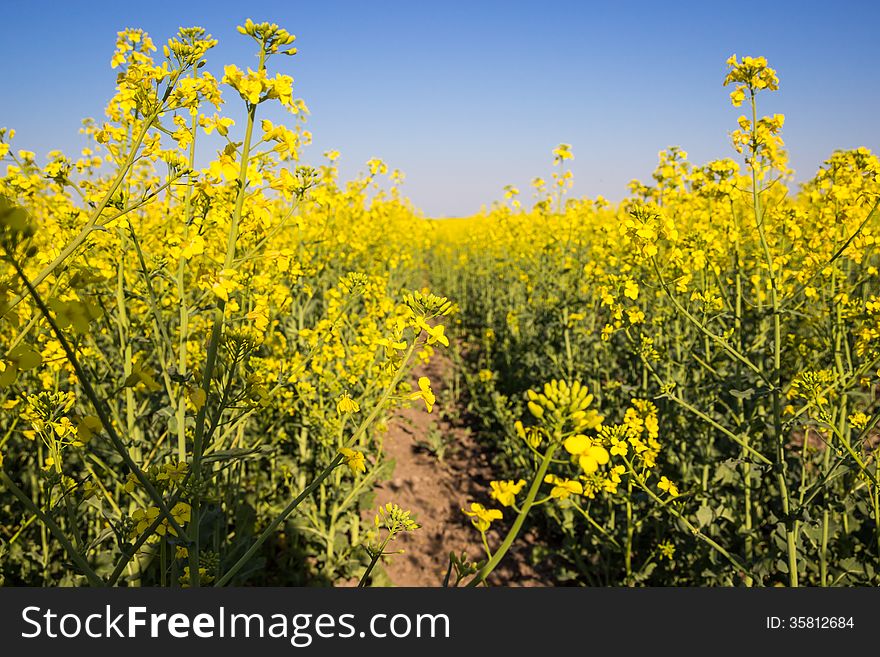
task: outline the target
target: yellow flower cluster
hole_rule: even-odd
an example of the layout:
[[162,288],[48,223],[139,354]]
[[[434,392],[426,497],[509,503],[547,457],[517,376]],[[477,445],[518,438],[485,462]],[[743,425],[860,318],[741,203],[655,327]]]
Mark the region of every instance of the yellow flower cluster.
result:
[[[146,508],[139,508],[134,510],[130,517],[133,524],[130,534],[130,538],[136,538],[145,533],[150,526],[157,524],[149,541],[168,535],[177,536],[177,532],[166,517],[160,520],[160,511],[158,507],[151,506]],[[171,510],[171,514],[174,520],[181,526],[189,522],[191,518],[191,506],[184,502],[178,502]]]
[[[877,422],[877,386],[880,381],[880,159],[866,147],[834,151],[811,178],[794,188],[783,139],[784,115],[758,113],[764,96],[779,89],[779,78],[764,57],[730,57],[725,79],[733,105],[748,111],[731,121],[732,156],[694,165],[685,150],[674,146],[661,151],[651,179],[631,182],[629,196],[613,206],[602,198],[566,198],[568,187],[548,184],[549,175],[534,178],[535,202],[530,206],[514,186],[503,188],[504,199],[472,218],[436,221],[415,252],[462,309],[457,334],[477,354],[465,365],[470,404],[485,414],[487,431],[509,426],[520,440],[502,444],[491,498],[503,507],[540,507],[542,489],[569,514],[546,511],[576,544],[571,514],[579,503],[589,525],[620,527],[618,514],[598,512],[596,502],[609,493],[625,499],[633,486],[683,522],[713,552],[732,565],[731,554],[775,554],[788,570],[778,578],[792,585],[808,531],[800,521],[781,527],[786,547],[780,552],[755,538],[756,521],[769,508],[805,513],[797,504],[821,508],[822,526],[828,535],[851,522],[875,523],[877,482],[873,454]],[[541,478],[538,496],[509,488],[555,445],[565,451],[574,468],[557,468],[558,452]],[[737,516],[741,531],[719,550],[699,530],[715,517]],[[812,582],[831,583],[828,542],[810,576]],[[844,482],[827,479],[841,465],[865,488],[864,498]],[[830,507],[855,496],[862,511],[836,513]],[[555,173],[572,154],[564,144],[551,153]],[[822,488],[823,502],[796,493]],[[716,485],[728,486],[723,506]],[[685,520],[678,510],[690,508],[695,517]],[[660,447],[676,446],[667,459]],[[770,486],[768,470],[779,474]]]
[[[281,55],[294,55],[294,36],[277,25],[248,21],[238,30],[257,45],[255,64],[244,70],[230,63],[215,77],[208,60],[217,42],[201,28],[185,28],[158,50],[143,30],[120,31],[111,64],[117,71],[117,86],[102,122],[86,121],[82,132],[90,142],[77,159],[53,151],[44,167],[34,154],[10,149],[14,130],[0,129],[0,154],[6,167],[0,179],[0,323],[0,396],[16,409],[0,427],[13,440],[3,447],[24,468],[51,469],[55,494],[45,502],[57,502],[69,487],[81,493],[63,523],[98,532],[107,521],[135,540],[158,520],[153,536],[171,536],[201,504],[216,504],[218,523],[237,523],[238,506],[255,490],[263,491],[252,509],[254,529],[266,526],[285,505],[333,462],[347,465],[329,476],[315,497],[306,499],[315,530],[302,538],[304,551],[322,552],[344,542],[358,543],[361,501],[341,478],[345,469],[356,475],[388,472],[376,437],[392,409],[419,400],[430,412],[437,399],[427,376],[410,389],[408,374],[415,363],[450,345],[444,318],[454,310],[451,302],[424,289],[412,290],[418,262],[389,235],[417,236],[428,229],[398,193],[402,175],[374,157],[358,179],[343,183],[338,177],[339,151],[329,151],[324,166],[298,165],[302,150],[310,143],[305,102],[295,97],[294,77],[276,67]],[[288,110],[292,123],[285,127],[262,116],[267,104]],[[350,554],[332,555],[327,568],[352,568]],[[19,445],[19,433],[44,445],[36,451]],[[226,103],[245,107],[247,118],[235,120]],[[212,146],[206,135],[220,140],[217,152],[202,154]]]
[[564,432],[590,430],[601,424],[603,417],[594,409],[588,409],[594,398],[588,391],[587,387],[575,380],[570,386],[566,381],[552,380],[544,385],[540,391],[527,390],[528,408],[532,415],[550,429],[552,438],[559,440]]
[[[681,147],[663,149],[650,180],[632,182],[623,202],[570,197],[572,146],[553,148],[551,171],[532,181],[533,204],[512,184],[501,189],[503,199],[471,219],[424,220],[399,193],[404,175],[373,157],[354,181],[339,181],[339,150],[327,150],[323,163],[302,164],[308,109],[276,55],[295,55],[294,36],[276,24],[248,21],[238,30],[257,46],[254,68],[225,67],[210,74],[207,60],[217,42],[201,28],[182,29],[160,49],[139,29],[119,32],[111,62],[117,85],[102,120],[84,122],[85,148],[77,155],[52,151],[46,159],[12,145],[15,130],[0,128],[0,324],[0,459],[28,474],[24,500],[55,517],[65,536],[40,536],[43,563],[67,562],[111,533],[164,550],[169,542],[190,565],[172,578],[187,586],[214,578],[196,535],[210,524],[219,536],[257,536],[289,517],[279,499],[302,499],[302,532],[277,531],[277,554],[322,554],[322,575],[350,577],[356,546],[368,545],[374,565],[395,533],[419,527],[406,511],[383,506],[374,524],[385,540],[362,542],[360,517],[369,484],[388,471],[377,435],[393,409],[418,401],[431,413],[438,397],[428,376],[409,381],[413,366],[440,349],[465,345],[461,371],[484,424],[511,437],[493,444],[501,471],[487,494],[501,509],[473,502],[464,512],[482,535],[492,569],[510,546],[490,551],[486,532],[511,509],[513,538],[531,509],[541,508],[578,547],[582,520],[625,557],[627,583],[643,582],[632,572],[640,521],[660,507],[716,552],[693,572],[725,558],[748,583],[759,569],[785,562],[792,584],[807,550],[825,550],[802,525],[802,518],[821,518],[826,536],[836,527],[861,526],[879,508],[874,450],[880,358],[880,264],[877,215],[880,198],[880,160],[866,148],[834,152],[798,191],[790,190],[782,115],[759,116],[758,96],[779,89],[779,78],[763,57],[730,57],[725,79],[733,106],[751,110],[732,123],[733,156],[695,165]],[[669,568],[690,555],[663,536],[644,538],[643,555],[661,555]],[[721,545],[724,528],[705,525],[735,512],[743,515],[734,550]],[[35,532],[20,512],[1,507],[0,526]],[[129,550],[115,545],[111,560],[122,563],[97,579],[136,565]],[[292,125],[279,125],[263,115],[270,104],[288,111]],[[146,582],[167,580],[149,557],[138,576]],[[720,487],[743,493],[723,504],[712,498],[713,474]],[[224,543],[215,557],[224,564],[241,553],[241,543]],[[758,545],[760,528],[779,521],[774,545]],[[426,277],[455,301],[421,289]],[[814,579],[830,582],[825,553]],[[815,515],[806,508],[814,500],[832,500]],[[868,500],[849,505],[847,485]],[[245,109],[243,116],[225,108],[228,100]],[[815,434],[823,448],[808,450]]]

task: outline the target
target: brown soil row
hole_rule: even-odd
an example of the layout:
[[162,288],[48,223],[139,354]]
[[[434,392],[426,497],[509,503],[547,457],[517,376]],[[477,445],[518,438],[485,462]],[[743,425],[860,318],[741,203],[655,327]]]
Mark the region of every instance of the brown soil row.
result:
[[[414,381],[420,376],[429,376],[438,401],[430,415],[422,404],[401,411],[391,420],[384,442],[385,457],[396,461],[392,478],[376,487],[376,504],[392,502],[411,512],[422,526],[417,532],[403,535],[388,548],[405,551],[387,559],[383,567],[393,586],[441,586],[449,563],[449,553],[465,551],[473,561],[485,558],[479,535],[461,509],[475,500],[488,506],[489,481],[493,479],[489,453],[477,441],[469,429],[445,419],[462,417],[458,409],[443,408],[444,392],[452,373],[452,362],[438,354],[428,365],[420,367],[414,374]],[[531,540],[527,535],[510,552],[489,580],[492,585],[517,586],[540,586],[548,584],[547,578],[529,565],[525,551]],[[442,461],[426,446],[430,433],[442,435],[446,448]],[[489,532],[490,545],[497,545],[499,537]]]

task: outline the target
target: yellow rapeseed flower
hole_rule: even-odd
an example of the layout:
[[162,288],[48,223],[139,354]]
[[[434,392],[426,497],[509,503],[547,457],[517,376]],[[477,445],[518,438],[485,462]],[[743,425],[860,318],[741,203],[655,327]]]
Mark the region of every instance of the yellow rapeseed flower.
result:
[[553,474],[549,474],[544,477],[544,482],[553,485],[550,494],[553,499],[565,499],[572,495],[581,495],[584,491],[583,485],[578,481],[559,477]]
[[351,398],[348,392],[346,392],[337,400],[337,413],[341,415],[359,412],[360,408],[359,404]]
[[679,491],[676,485],[665,476],[662,476],[660,480],[657,485],[658,489],[667,492],[670,496],[675,497],[679,496]]
[[343,447],[338,451],[343,457],[345,463],[353,474],[362,473],[366,472],[366,466],[365,457],[362,452]]
[[515,482],[511,480],[501,481],[491,481],[490,484],[491,491],[489,495],[503,506],[509,507],[514,504],[516,496],[526,484],[525,480],[521,479]]
[[574,461],[576,461],[584,472],[589,474],[597,471],[600,465],[604,465],[608,463],[610,458],[608,452],[604,447],[588,437],[582,434],[578,434],[568,438],[563,442],[563,446],[572,456]]
[[412,400],[421,399],[423,400],[426,406],[428,413],[431,413],[433,406],[436,401],[436,398],[432,390],[429,377],[423,376],[418,379],[419,391],[412,393],[409,398]]
[[501,511],[497,509],[488,509],[478,503],[471,503],[470,510],[462,509],[463,513],[471,518],[473,525],[481,532],[487,531],[493,521],[502,519],[503,515]]

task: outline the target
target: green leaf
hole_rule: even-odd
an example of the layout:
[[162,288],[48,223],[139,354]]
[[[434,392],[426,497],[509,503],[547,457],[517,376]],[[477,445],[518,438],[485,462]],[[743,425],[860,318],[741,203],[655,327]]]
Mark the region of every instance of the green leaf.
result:
[[701,528],[709,524],[713,520],[714,516],[713,512],[710,507],[704,505],[699,508],[695,514],[698,526]]
[[749,388],[742,391],[732,389],[729,391],[732,396],[737,399],[744,400],[749,400],[754,396],[755,392],[754,388]]
[[42,361],[42,356],[35,350],[27,345],[21,344],[16,347],[7,354],[7,359],[14,362],[18,369],[24,371],[37,367]]
[[18,373],[17,369],[13,366],[7,365],[6,369],[2,372],[0,372],[0,387],[6,387],[10,386],[15,382]]

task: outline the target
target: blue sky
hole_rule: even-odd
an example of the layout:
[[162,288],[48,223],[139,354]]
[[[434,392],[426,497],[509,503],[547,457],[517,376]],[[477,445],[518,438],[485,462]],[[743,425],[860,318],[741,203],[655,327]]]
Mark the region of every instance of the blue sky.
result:
[[44,154],[55,147],[75,154],[85,143],[78,131],[82,117],[99,117],[113,87],[114,73],[109,67],[116,31],[125,27],[144,27],[160,45],[181,26],[201,25],[221,41],[208,60],[218,78],[224,64],[253,65],[251,42],[234,30],[246,17],[278,23],[297,35],[298,56],[273,60],[295,79],[295,95],[304,99],[312,112],[307,125],[316,138],[303,159],[318,162],[326,149],[340,149],[342,175],[353,176],[374,155],[406,173],[405,193],[429,216],[469,215],[502,196],[504,184],[517,184],[527,195],[530,178],[550,175],[550,150],[561,141],[574,145],[575,194],[621,199],[631,178],[648,179],[660,148],[680,144],[695,162],[733,155],[727,136],[739,114],[722,85],[728,55],[765,55],[781,77],[781,91],[765,96],[759,111],[786,114],[784,134],[798,181],[807,179],[834,149],[864,146],[880,151],[880,40],[873,34],[880,19],[880,4],[869,2],[809,3],[621,2],[418,2],[308,2],[297,0],[282,2],[171,2],[156,0],[142,3],[28,1],[5,5],[0,38],[3,84],[0,125],[17,129],[16,146]]

